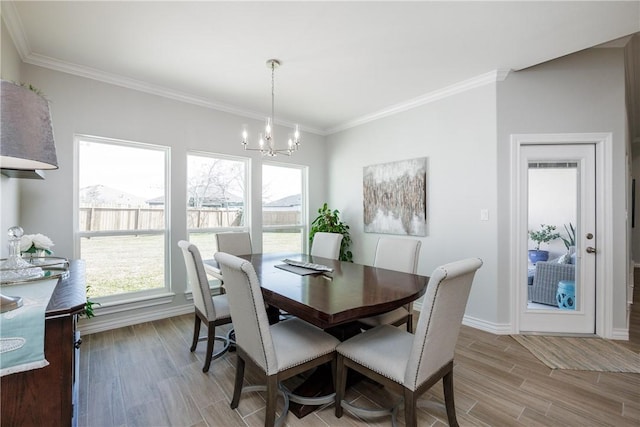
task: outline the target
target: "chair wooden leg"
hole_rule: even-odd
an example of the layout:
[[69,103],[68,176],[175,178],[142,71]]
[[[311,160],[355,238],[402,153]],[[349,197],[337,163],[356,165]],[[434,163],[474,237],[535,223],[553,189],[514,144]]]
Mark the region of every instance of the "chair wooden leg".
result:
[[199,318],[197,314],[194,314],[195,319],[194,328],[194,333],[192,343],[190,350],[193,353],[196,349],[198,341],[200,330],[201,319]]
[[278,390],[278,382],[277,375],[267,376],[267,397],[266,401],[265,422],[265,427],[273,427],[275,423],[276,407],[277,398]]
[[333,358],[331,361],[331,373],[332,377],[331,377],[333,389],[334,391],[336,387],[337,369],[337,365],[336,358]]
[[342,417],[343,413],[343,409],[341,403],[344,398],[345,391],[346,387],[347,372],[348,368],[345,367],[344,362],[344,356],[338,353],[336,361],[335,388],[335,416],[338,418]]
[[412,333],[414,333],[413,320],[413,314],[410,313],[408,316],[407,320],[406,329],[407,327],[407,332]]
[[453,369],[443,376],[443,386],[444,392],[445,404],[449,425],[452,427],[457,427],[458,423],[456,418],[454,398],[453,375]]
[[242,389],[244,377],[245,361],[237,354],[236,363],[236,372],[234,386],[234,390],[232,400],[230,405],[231,409],[236,409],[238,406]]
[[416,401],[417,398],[414,392],[404,387],[404,397],[405,419],[405,427],[417,427]]
[[202,371],[206,373],[209,369],[212,359],[213,351],[215,343],[215,326],[213,322],[208,322],[208,330],[207,347],[205,357],[205,363]]

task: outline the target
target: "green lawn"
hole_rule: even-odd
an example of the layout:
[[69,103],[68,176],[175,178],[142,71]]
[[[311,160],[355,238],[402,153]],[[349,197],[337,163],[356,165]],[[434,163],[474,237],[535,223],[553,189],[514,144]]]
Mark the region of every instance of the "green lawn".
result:
[[[90,297],[99,297],[164,287],[164,236],[160,235],[151,236],[147,235],[139,236],[121,236],[81,238],[81,253],[87,267],[87,284],[91,286]],[[300,233],[264,233],[263,238],[264,252],[301,252],[301,238]],[[213,233],[191,233],[190,241],[198,246],[203,258],[212,258],[214,252]]]

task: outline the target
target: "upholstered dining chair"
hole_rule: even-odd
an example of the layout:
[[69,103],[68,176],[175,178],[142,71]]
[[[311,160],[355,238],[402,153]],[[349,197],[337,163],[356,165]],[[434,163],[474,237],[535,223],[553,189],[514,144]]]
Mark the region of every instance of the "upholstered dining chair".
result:
[[[186,266],[188,279],[191,285],[195,311],[195,319],[193,339],[190,351],[194,352],[200,340],[207,340],[207,347],[205,355],[205,362],[203,372],[208,372],[212,360],[221,356],[228,350],[230,343],[229,334],[225,337],[215,335],[216,326],[232,323],[227,297],[225,294],[211,296],[209,284],[200,253],[197,247],[187,241],[182,240],[177,243],[182,251]],[[208,330],[207,337],[199,338],[201,322],[206,323]],[[213,352],[215,340],[223,341],[223,348],[214,354]]]
[[316,232],[313,237],[313,240],[310,255],[315,256],[332,259],[339,260],[341,244],[343,237],[341,233]]
[[252,247],[250,235],[248,232],[224,232],[222,233],[215,233],[215,238],[218,251],[228,253],[234,255],[244,255],[252,253]]
[[[339,419],[343,414],[343,406],[357,415],[366,416],[370,411],[355,407],[344,401],[347,369],[353,369],[383,385],[403,397],[406,427],[417,427],[416,409],[417,398],[443,378],[445,404],[449,425],[457,427],[453,389],[453,367],[454,351],[475,272],[483,265],[479,258],[470,258],[441,266],[435,269],[429,280],[415,334],[411,334],[391,325],[381,325],[366,331],[338,345],[335,414]],[[386,413],[392,413],[394,426],[396,406]],[[380,416],[381,411],[374,411],[374,415]]]
[[[234,255],[244,255],[253,253],[250,235],[248,232],[224,232],[220,233],[215,233],[214,237],[216,244],[216,250]],[[210,268],[209,272],[212,276],[223,282],[223,278],[221,273],[217,273]]]
[[[281,381],[328,362],[335,363],[335,348],[340,341],[315,326],[297,318],[292,318],[269,326],[260,284],[254,269],[250,262],[229,254],[218,252],[214,255],[222,271],[227,287],[231,313],[235,324],[237,361],[234,389],[231,406],[234,410],[238,405],[243,386],[245,364],[249,363],[266,376],[266,403],[265,426],[275,426],[276,400],[278,390],[285,395],[285,407],[278,419],[278,424],[284,421],[288,410],[288,401],[311,404],[321,404],[334,402],[334,394],[310,400],[296,397],[281,386]],[[256,389],[245,387],[245,391]]]
[[[421,245],[421,241],[414,239],[406,239],[386,237],[381,237],[378,241],[375,254],[373,266],[379,268],[399,271],[407,273],[416,273]],[[413,332],[413,303],[409,303],[392,311],[371,317],[360,319],[360,323],[366,328],[370,328],[383,324],[389,324],[397,326],[406,323],[407,332]]]

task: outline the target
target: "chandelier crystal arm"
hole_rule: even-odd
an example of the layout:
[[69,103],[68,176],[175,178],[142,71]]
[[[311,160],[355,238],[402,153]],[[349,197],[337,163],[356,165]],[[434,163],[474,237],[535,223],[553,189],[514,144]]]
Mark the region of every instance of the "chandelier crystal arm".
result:
[[275,156],[278,154],[291,155],[300,148],[301,142],[299,127],[296,123],[293,135],[289,137],[287,144],[287,148],[277,148],[275,144],[273,128],[275,124],[275,69],[281,65],[280,61],[276,59],[270,59],[265,63],[271,70],[271,116],[267,118],[264,133],[261,133],[258,142],[259,148],[252,148],[248,147],[248,129],[247,125],[243,125],[242,138],[241,143],[245,151],[260,151],[263,156]]

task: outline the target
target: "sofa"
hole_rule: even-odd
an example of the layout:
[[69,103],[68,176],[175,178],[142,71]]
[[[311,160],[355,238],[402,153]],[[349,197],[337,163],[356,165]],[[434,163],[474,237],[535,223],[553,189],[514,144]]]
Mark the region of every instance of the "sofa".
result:
[[557,306],[556,297],[558,282],[562,280],[566,280],[575,281],[575,269],[576,265],[574,263],[575,257],[568,258],[568,262],[563,262],[567,258],[562,257],[548,261],[540,261],[536,263],[532,284],[528,288],[528,296],[530,301],[543,304]]

